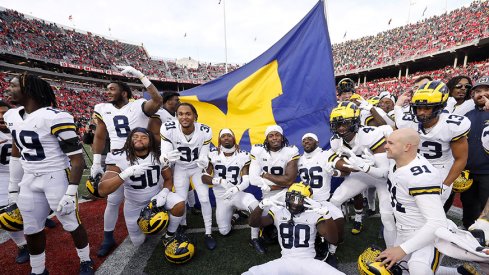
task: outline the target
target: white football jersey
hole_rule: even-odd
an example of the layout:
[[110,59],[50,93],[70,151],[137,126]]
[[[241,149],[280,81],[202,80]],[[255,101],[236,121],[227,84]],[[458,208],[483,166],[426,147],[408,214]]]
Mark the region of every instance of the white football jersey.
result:
[[[249,153],[245,151],[237,150],[232,156],[226,157],[223,152],[218,153],[217,149],[210,152],[209,155],[209,160],[213,167],[213,177],[219,177],[224,179],[231,180],[229,182],[235,185],[241,183],[241,176],[242,168],[246,165],[250,165],[250,157]],[[223,195],[226,191],[226,189],[220,185],[213,186],[214,194],[218,195]]]
[[329,160],[333,155],[334,153],[331,149],[326,151],[325,151],[318,147],[313,152],[309,153],[305,153],[299,158],[298,165],[298,171],[302,182],[308,183],[313,190],[313,194],[312,198],[318,201],[323,201],[328,200],[330,196],[331,186],[331,177],[326,171],[324,167],[326,166]]
[[289,222],[291,218],[291,213],[284,207],[279,207],[273,206],[268,213],[273,219],[278,232],[278,240],[280,244],[282,257],[307,258],[314,258],[316,254],[315,249],[315,242],[317,231],[316,227],[318,223],[324,220],[324,217],[314,212],[303,212],[293,217],[293,222]]
[[175,165],[179,165],[186,168],[195,168],[198,166],[195,162],[199,157],[202,146],[211,144],[212,135],[212,131],[210,127],[202,123],[195,122],[195,129],[189,141],[181,130],[181,127],[178,121],[166,121],[161,127],[160,131],[162,142],[168,142],[172,144],[173,148],[179,150],[181,153],[180,159],[175,162]]
[[297,147],[293,145],[284,147],[280,150],[276,152],[268,151],[261,145],[254,145],[251,150],[250,155],[252,161],[257,161],[264,172],[269,173],[273,175],[284,175],[286,166],[290,161],[299,159],[300,155]]
[[7,141],[5,142],[0,144],[0,174],[6,174],[8,175],[3,175],[0,177],[7,177],[7,182],[8,180],[9,168],[9,163],[11,154],[12,142],[12,137],[10,133],[6,133],[0,132],[0,142],[3,141]]
[[410,114],[405,114],[399,117],[396,116],[396,123],[398,128],[411,128],[417,130],[420,136],[419,153],[424,157],[432,164],[436,167],[440,166],[451,167],[454,161],[450,145],[450,142],[455,141],[465,136],[467,136],[470,130],[471,122],[466,117],[453,114],[442,113],[440,115],[438,123],[432,128],[425,132],[419,128],[419,124],[413,121],[413,116]]
[[350,149],[358,156],[362,156],[364,149],[368,149],[371,152],[375,151],[378,148],[385,142],[386,131],[393,129],[389,126],[371,127],[373,126],[360,126],[358,131],[350,142],[347,142],[337,135],[333,135],[330,140],[331,148],[336,154],[338,154],[342,146]]
[[[68,155],[81,154],[82,152],[80,141],[76,133],[76,127],[72,115],[67,112],[49,107],[44,107],[37,110],[30,114],[26,114],[23,107],[11,109],[3,116],[10,130],[14,141],[21,154],[21,163],[24,170],[30,173],[37,173],[52,172],[65,169],[69,167],[69,160]],[[63,151],[60,143],[65,145]]]
[[416,204],[416,196],[431,194],[441,194],[442,178],[439,171],[429,161],[419,155],[408,164],[400,168],[396,168],[394,160],[391,163],[388,178],[388,188],[391,194],[391,204],[393,208],[397,227],[399,232],[409,232],[420,228],[427,222]]
[[[150,164],[151,170],[148,169],[144,175],[138,177],[132,176],[124,182],[124,197],[126,200],[130,200],[136,203],[147,201],[162,189],[162,185],[161,166],[158,159],[154,159],[151,153],[145,159],[138,158],[133,165],[144,164]],[[105,163],[108,165],[115,165],[122,171],[131,166],[125,151],[116,151],[113,155],[112,163]]]
[[159,118],[162,122],[163,123],[167,121],[168,120],[177,121],[177,118],[169,113],[166,109],[162,108],[161,108],[151,117],[154,117]]
[[483,130],[482,136],[481,139],[483,147],[488,155],[489,153],[489,126],[486,126]]
[[112,103],[102,103],[95,105],[94,110],[96,117],[105,123],[110,139],[110,146],[111,150],[117,149],[121,149],[124,145],[128,136],[133,129],[138,127],[147,128],[149,120],[149,117],[144,113],[143,108],[146,101],[145,99],[139,99],[132,101],[130,101],[120,109],[116,108]]
[[473,100],[472,99],[466,100],[461,104],[460,105],[456,105],[457,101],[452,97],[449,97],[447,101],[447,105],[444,110],[445,110],[452,114],[459,115],[464,115],[475,108],[475,104]]

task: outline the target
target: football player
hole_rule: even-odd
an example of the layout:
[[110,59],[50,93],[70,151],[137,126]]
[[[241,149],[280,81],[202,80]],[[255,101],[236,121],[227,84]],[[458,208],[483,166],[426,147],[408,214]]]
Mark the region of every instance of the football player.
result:
[[293,145],[289,146],[288,140],[283,134],[283,129],[278,125],[271,125],[266,128],[265,135],[265,140],[263,145],[256,145],[251,149],[250,158],[251,156],[250,171],[250,183],[261,188],[264,198],[273,195],[290,186],[296,178],[298,170],[297,163],[300,156],[297,147]]
[[[9,130],[6,125],[4,119],[4,114],[10,109],[10,105],[0,100],[0,208],[8,205],[9,168],[9,162],[11,154],[12,142],[12,137]],[[27,262],[29,259],[29,253],[27,250],[26,242],[23,230],[19,231],[7,231],[8,234],[18,247],[18,253],[15,261],[20,264]],[[11,83],[9,87],[15,86],[15,88],[20,88],[17,77],[13,79],[15,83]]]
[[[336,152],[330,157],[329,161],[333,162],[335,168],[347,173],[351,173],[335,191],[330,200],[336,207],[340,207],[347,200],[362,192],[369,187],[375,187],[379,198],[379,210],[384,228],[383,232],[385,241],[388,247],[392,246],[395,239],[395,224],[394,219],[389,201],[389,194],[386,186],[388,166],[388,162],[383,145],[385,144],[385,135],[393,130],[390,126],[372,127],[360,125],[360,109],[352,102],[340,102],[337,107],[333,109],[330,115],[331,130],[335,133],[331,139],[331,149]],[[363,226],[362,221],[362,206],[355,205],[355,219],[353,228],[360,232]],[[363,154],[368,154],[373,163],[367,163],[363,158],[357,157]],[[339,155],[346,155],[348,158],[340,158]]]
[[[232,226],[231,221],[234,209],[252,211],[256,208],[258,202],[252,194],[243,191],[249,186],[249,173],[250,158],[249,153],[244,151],[240,151],[236,143],[235,136],[231,129],[224,128],[219,133],[218,149],[209,153],[209,165],[206,172],[202,177],[202,181],[207,184],[213,185],[213,189],[216,200],[216,219],[219,231],[223,235],[228,235]],[[257,252],[261,254],[266,253],[258,238],[259,234],[259,228],[252,227],[250,245],[254,247]]]
[[[403,94],[395,105],[395,117],[397,128],[411,128],[417,130],[420,135],[421,141],[419,145],[420,154],[439,170],[443,179],[442,198],[444,204],[447,200],[451,192],[452,184],[461,173],[467,163],[468,153],[468,148],[467,135],[470,129],[471,122],[465,117],[453,114],[448,114],[443,112],[448,96],[448,90],[445,84],[440,81],[430,81],[425,84],[415,91],[412,98]],[[401,106],[405,104],[409,100],[411,107],[411,113],[407,114],[403,113]]]
[[366,100],[359,95],[355,94],[348,100],[355,103],[359,107],[361,111],[360,116],[360,121],[361,125],[368,126],[393,125],[395,124],[390,118],[380,107],[376,107],[367,100]]
[[[382,109],[387,115],[390,119],[391,120],[387,121],[388,125],[395,126],[394,109],[395,104],[396,100],[394,96],[392,95],[387,91],[384,91],[379,94],[379,100],[378,107]],[[392,125],[388,122],[392,121]]]
[[161,127],[163,123],[169,120],[177,121],[175,111],[176,113],[176,108],[180,102],[179,98],[179,94],[176,92],[163,92],[162,95],[162,107],[151,117],[149,121],[148,128],[151,132],[155,134],[155,139],[158,145],[159,145],[161,141],[159,132]]
[[[161,157],[170,161],[174,161],[174,185],[176,193],[186,200],[191,180],[194,186],[201,204],[202,211],[205,227],[205,235],[204,239],[207,248],[211,250],[215,249],[216,245],[216,240],[211,236],[212,218],[212,210],[209,197],[209,189],[207,185],[202,182],[202,174],[208,166],[209,159],[208,158],[212,136],[212,129],[206,125],[196,122],[198,117],[197,111],[193,105],[188,103],[180,103],[176,110],[178,122],[167,120],[162,126],[160,131],[161,137]],[[186,225],[186,220],[184,217],[181,224]]]
[[355,84],[352,79],[347,78],[343,78],[338,82],[337,87],[338,101],[348,101],[350,98],[355,92]]
[[[344,274],[323,261],[314,259],[316,253],[315,252],[314,244],[317,234],[322,235],[329,243],[337,243],[338,239],[338,234],[336,226],[327,207],[323,206],[311,199],[313,192],[310,186],[300,183],[294,183],[287,189],[285,204],[280,197],[280,193],[268,198],[263,199],[253,211],[249,220],[250,226],[263,227],[274,225],[278,231],[282,257],[264,264],[252,267],[246,272],[242,274],[248,275],[259,274]],[[271,208],[267,213],[263,213],[265,208]],[[318,207],[311,207],[315,205]]]
[[[139,78],[150,94],[151,99],[147,101],[144,99],[132,100],[132,92],[130,88],[126,83],[120,82],[112,82],[107,87],[107,95],[109,102],[95,105],[94,110],[95,115],[98,121],[94,136],[92,148],[93,152],[93,164],[90,171],[91,178],[95,178],[99,174],[103,174],[102,161],[102,153],[105,146],[107,132],[109,136],[111,152],[108,153],[105,162],[108,163],[113,163],[113,151],[122,148],[131,130],[137,127],[141,127],[145,128],[148,126],[149,118],[157,112],[162,103],[162,98],[154,85],[139,71],[130,66],[117,66],[123,70],[122,73],[131,76]],[[123,199],[124,191],[122,185],[118,190],[112,193],[108,196],[106,208],[104,214],[104,239],[97,253],[99,257],[106,256],[116,245],[113,235],[118,216],[119,207]]]
[[407,266],[410,274],[457,274],[455,268],[438,270],[441,257],[440,253],[434,246],[436,237],[435,232],[438,228],[447,227],[447,220],[440,197],[442,181],[440,170],[435,168],[427,159],[417,153],[420,141],[418,133],[413,129],[406,128],[394,131],[388,138],[385,147],[388,158],[393,160],[390,165],[388,177],[388,186],[391,196],[391,202],[396,220],[397,236],[395,246],[388,248],[381,253],[377,259],[387,265],[388,270],[396,263],[402,260],[407,261]]
[[[341,172],[332,167],[332,163],[328,161],[334,153],[332,150],[325,151],[320,148],[317,135],[310,133],[306,133],[302,138],[302,145],[305,153],[299,158],[298,165],[299,175],[302,181],[310,186],[313,192],[312,198],[324,205],[328,208],[337,227],[338,237],[338,241],[342,243],[344,228],[344,218],[341,210],[328,201],[331,195],[331,176],[341,176]],[[323,237],[322,241],[316,240],[316,247],[318,251],[316,259],[326,260],[327,263],[336,268],[338,263],[336,253],[337,244],[329,244],[328,248],[321,247],[326,244]]]
[[35,76],[25,73],[18,78],[20,89],[14,89],[11,96],[11,102],[23,107],[10,110],[3,116],[12,135],[13,142],[10,163],[9,201],[17,203],[23,218],[24,231],[30,256],[30,263],[33,274],[47,274],[45,267],[45,253],[46,237],[44,231],[45,221],[51,210],[55,212],[64,229],[71,233],[80,261],[80,274],[94,274],[93,265],[89,255],[89,247],[87,234],[78,217],[77,196],[78,185],[81,179],[84,163],[81,146],[72,115],[66,112],[56,109],[56,97],[49,83]]
[[147,129],[138,127],[131,131],[123,148],[115,152],[112,162],[107,162],[106,171],[100,182],[98,189],[99,194],[104,197],[115,191],[122,185],[124,189],[124,215],[127,229],[131,240],[134,246],[140,246],[145,240],[145,235],[138,226],[137,221],[140,215],[141,209],[148,205],[150,201],[156,200],[156,207],[163,207],[169,211],[170,219],[168,229],[169,235],[174,235],[183,216],[185,207],[184,201],[180,196],[175,193],[171,192],[173,185],[172,173],[168,163],[160,163],[159,156],[160,153],[153,136]]

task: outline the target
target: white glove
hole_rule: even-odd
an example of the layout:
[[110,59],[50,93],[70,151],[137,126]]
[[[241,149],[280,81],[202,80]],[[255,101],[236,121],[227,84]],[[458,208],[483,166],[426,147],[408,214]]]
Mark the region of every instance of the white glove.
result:
[[279,200],[282,195],[283,197],[283,193],[281,192],[280,192],[269,198],[265,198],[261,201],[260,202],[258,206],[260,209],[264,209],[265,207],[278,206],[285,206],[285,202],[280,200]]
[[151,201],[156,200],[156,207],[161,207],[165,205],[167,199],[168,193],[169,195],[170,190],[166,188],[163,188],[160,192],[151,198]]
[[147,170],[151,169],[150,164],[140,164],[138,165],[134,165],[127,168],[119,174],[119,176],[122,180],[126,181],[129,177],[133,176],[137,177],[142,175],[146,173]]
[[160,157],[160,163],[165,166],[169,166],[169,164],[176,161],[180,159],[181,153],[179,150],[176,149],[166,153],[162,153]]
[[353,155],[354,156],[350,156],[350,158],[346,159],[344,159],[345,163],[343,166],[354,170],[366,172],[365,173],[369,172],[370,166],[364,159]]
[[451,194],[452,188],[453,185],[448,186],[444,184],[442,184],[442,187],[441,198],[443,205],[446,202]]
[[359,98],[360,105],[358,107],[362,110],[369,111],[370,113],[370,111],[373,107],[374,106],[369,103],[369,102],[365,100],[360,100]]
[[478,229],[483,231],[485,236],[486,247],[487,246],[489,246],[489,221],[485,219],[481,218],[477,219],[468,229],[470,231]]
[[328,175],[330,175],[334,177],[337,177],[341,175],[341,171],[337,169],[336,169],[332,166],[334,165],[333,162],[327,162],[324,167],[325,171]]
[[327,219],[331,219],[331,215],[328,208],[320,203],[310,198],[305,198],[305,201],[304,206],[309,209],[307,209],[306,212],[314,212],[322,216]]
[[93,179],[94,178],[99,174],[103,174],[104,172],[104,171],[101,165],[101,154],[94,154],[93,157],[93,163],[90,170],[90,175]]
[[271,187],[268,185],[265,184],[261,186],[261,190],[264,197],[266,195],[271,191]]
[[366,147],[363,152],[362,157],[369,166],[374,166],[375,164],[375,158],[374,154],[372,154]]
[[224,185],[222,186],[226,185],[227,181],[225,179],[218,177],[216,177],[212,179],[212,184],[215,185]]
[[238,186],[234,186],[228,189],[227,190],[224,194],[225,195],[223,195],[225,199],[231,199],[234,195],[240,191]]
[[67,190],[65,194],[61,199],[58,205],[57,210],[62,216],[71,214],[71,213],[75,211],[76,207],[76,198],[78,187],[78,185],[70,184],[69,184],[67,188]]
[[197,165],[197,166],[202,169],[207,169],[208,165],[209,162],[207,158],[199,158],[195,161]]
[[117,66],[116,67],[122,70],[121,72],[122,74],[126,74],[132,76],[133,76],[140,79],[140,78],[144,77],[144,74],[140,71],[131,66],[127,66],[119,65]]

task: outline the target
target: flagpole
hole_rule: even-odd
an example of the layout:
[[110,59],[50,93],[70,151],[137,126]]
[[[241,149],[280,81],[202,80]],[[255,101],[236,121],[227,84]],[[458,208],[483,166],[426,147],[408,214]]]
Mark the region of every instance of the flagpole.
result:
[[224,25],[224,40],[225,58],[225,73],[228,73],[228,69],[227,54],[227,37],[226,20],[226,8],[225,6],[226,0],[222,0],[223,4],[223,9],[224,17],[223,15]]

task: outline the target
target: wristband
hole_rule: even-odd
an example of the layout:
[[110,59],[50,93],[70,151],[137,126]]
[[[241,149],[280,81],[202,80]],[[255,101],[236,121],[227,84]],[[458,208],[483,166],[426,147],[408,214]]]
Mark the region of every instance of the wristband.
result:
[[151,81],[145,76],[143,75],[140,79],[140,80],[145,87],[146,88],[147,88],[152,85]]
[[102,155],[100,154],[93,154],[93,164],[97,164],[101,165],[101,161]]

